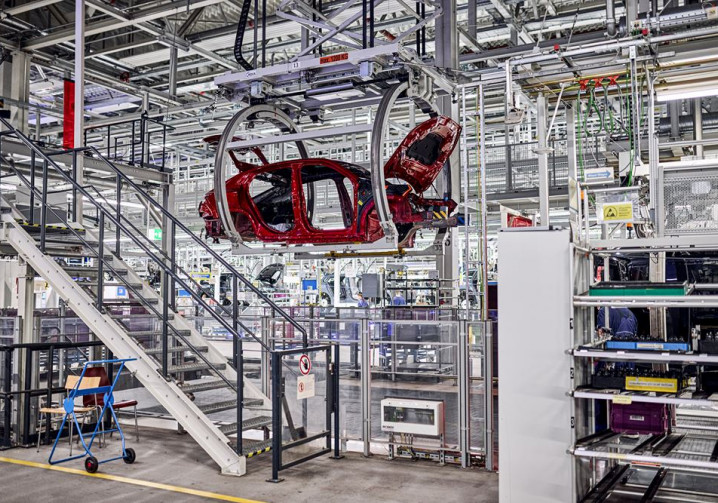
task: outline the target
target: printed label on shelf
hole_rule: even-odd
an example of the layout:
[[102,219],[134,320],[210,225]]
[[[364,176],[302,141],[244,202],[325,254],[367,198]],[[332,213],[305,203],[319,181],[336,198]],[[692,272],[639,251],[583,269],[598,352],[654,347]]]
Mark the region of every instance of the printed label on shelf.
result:
[[621,395],[614,395],[612,398],[612,403],[617,404],[626,405],[630,405],[632,402],[632,398],[631,396]]
[[635,391],[673,392],[678,392],[678,379],[672,378],[636,377],[625,377],[625,386],[626,390]]
[[638,342],[640,343],[636,343],[636,348],[639,349],[654,349],[658,350],[663,348],[663,343],[644,343]]
[[605,222],[632,222],[633,218],[633,203],[629,201],[627,202],[607,203],[603,204],[599,213],[599,219]]

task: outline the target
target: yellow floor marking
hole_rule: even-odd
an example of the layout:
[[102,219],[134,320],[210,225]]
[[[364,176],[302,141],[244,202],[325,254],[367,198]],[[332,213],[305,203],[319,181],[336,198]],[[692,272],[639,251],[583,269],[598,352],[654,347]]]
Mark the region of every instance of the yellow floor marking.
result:
[[257,500],[253,500],[227,495],[166,484],[147,481],[102,473],[97,473],[91,474],[83,470],[17,459],[0,457],[0,462],[8,463],[25,466],[86,476],[124,483],[196,496],[206,498],[237,503],[264,503]]

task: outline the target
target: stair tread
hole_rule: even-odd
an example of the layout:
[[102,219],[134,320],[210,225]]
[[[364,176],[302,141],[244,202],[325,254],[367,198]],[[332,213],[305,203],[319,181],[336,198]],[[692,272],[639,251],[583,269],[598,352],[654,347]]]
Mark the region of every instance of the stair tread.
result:
[[211,404],[198,405],[199,409],[206,414],[209,414],[223,411],[232,409],[236,409],[237,404],[237,400],[236,399],[230,400],[219,402],[209,403]]
[[[173,353],[183,352],[188,351],[192,352],[191,348],[184,346],[178,346],[176,347],[168,348],[168,352]],[[149,355],[157,355],[162,353],[162,348],[152,348],[150,349],[145,349],[144,352]],[[195,346],[196,350],[200,352],[208,352],[208,346]]]
[[[151,318],[157,319],[161,318],[153,313],[142,313],[140,314],[111,314],[110,317],[114,319],[122,319]],[[168,313],[168,319],[170,320],[174,319],[173,313]]]
[[[272,416],[257,416],[243,420],[242,425],[242,431],[259,428],[265,426],[270,426],[272,422]],[[236,433],[237,428],[237,424],[235,421],[234,423],[226,424],[219,427],[221,432],[227,435],[229,434]]]
[[115,299],[104,301],[103,304],[111,308],[114,307],[121,307],[130,305],[134,306],[138,306],[146,304],[158,304],[160,299],[154,298],[130,298],[128,299]]
[[[130,282],[125,283],[119,282],[121,283],[112,283],[104,281],[102,286],[130,286],[138,289],[142,287],[142,283]],[[85,286],[89,287],[98,286],[99,281],[76,281],[75,283],[81,286]]]
[[[190,371],[210,369],[209,365],[203,362],[194,362],[190,363],[168,366],[168,373],[188,372]],[[226,368],[226,364],[222,363],[213,364],[217,370],[222,370]]]
[[256,407],[261,406],[265,403],[263,399],[244,399],[243,403],[245,407]]
[[[207,404],[198,405],[198,408],[207,414],[233,409],[235,409],[237,404],[237,399],[229,400]],[[260,406],[265,402],[261,399],[246,399],[243,401],[244,407]]]
[[[71,274],[76,274],[81,277],[81,275],[97,276],[99,270],[95,267],[81,266],[71,266],[60,264],[61,267],[67,272]],[[128,274],[128,272],[126,269],[118,268],[112,268],[115,270],[109,271],[105,271],[111,274],[115,274],[124,276]]]
[[[127,334],[133,337],[150,336],[162,336],[162,331],[132,331]],[[176,330],[180,335],[187,336],[191,335],[191,330]],[[171,330],[168,330],[168,336],[172,337],[176,336],[175,331]]]
[[[180,386],[180,389],[186,393],[195,393],[199,392],[225,388],[229,389],[227,386],[226,382],[220,379],[203,379],[198,382],[195,381],[187,382]],[[231,381],[233,386],[236,386],[236,382]]]

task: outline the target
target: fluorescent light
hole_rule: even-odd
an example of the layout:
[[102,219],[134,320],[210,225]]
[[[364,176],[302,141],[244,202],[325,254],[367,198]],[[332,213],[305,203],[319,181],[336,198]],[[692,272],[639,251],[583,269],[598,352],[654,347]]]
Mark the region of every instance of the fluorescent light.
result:
[[656,100],[662,102],[683,99],[687,99],[718,96],[718,85],[708,85],[702,82],[700,83],[686,84],[674,86],[656,90]]

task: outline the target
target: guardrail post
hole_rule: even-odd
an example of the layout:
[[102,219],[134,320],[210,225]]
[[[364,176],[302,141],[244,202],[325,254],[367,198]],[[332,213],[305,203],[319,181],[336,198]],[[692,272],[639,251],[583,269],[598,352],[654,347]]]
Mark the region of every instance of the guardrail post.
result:
[[341,440],[340,425],[340,360],[340,345],[338,339],[334,347],[334,360],[333,364],[334,368],[333,381],[333,389],[334,397],[333,402],[334,408],[333,412],[334,432],[334,450],[333,459],[338,459],[342,458],[340,444]]
[[493,405],[493,326],[492,321],[484,321],[484,393],[485,403],[484,407],[485,419],[485,463],[487,471],[493,471]]
[[4,383],[3,390],[5,395],[4,398],[4,417],[3,440],[3,446],[8,447],[11,445],[11,428],[12,398],[11,394],[12,386],[12,363],[13,351],[7,347],[4,351]]
[[169,275],[163,272],[162,277],[162,299],[163,304],[162,313],[162,338],[161,342],[162,352],[161,358],[163,378],[169,379],[168,370],[168,336],[169,294]]
[[78,194],[76,182],[77,182],[77,150],[72,150],[72,181],[74,182],[72,188],[72,215],[71,217],[73,222],[77,222],[77,200]]
[[30,192],[29,196],[30,200],[29,207],[29,217],[28,219],[29,223],[33,224],[35,220],[34,218],[35,200],[35,161],[36,155],[34,149],[31,149],[30,156]]
[[[22,445],[29,445],[31,406],[31,396],[29,392],[23,395],[23,406],[22,437]],[[32,389],[32,357],[33,353],[29,349],[25,349],[25,361],[24,384],[27,389]],[[27,390],[18,390],[22,392]]]
[[[48,407],[52,402],[53,378],[52,371],[54,364],[55,347],[52,344],[48,349],[48,373],[46,395],[46,403]],[[45,439],[45,443],[49,444],[51,440],[51,433],[50,431],[52,424],[50,417],[46,417]],[[62,362],[60,357],[61,349],[58,353],[58,371],[62,368]],[[62,379],[61,374],[58,379]],[[38,431],[37,435],[41,435]]]
[[[262,393],[266,396],[270,394],[270,367],[269,363],[270,353],[263,349],[260,354],[260,367],[261,389]],[[273,322],[266,316],[262,316],[261,340],[265,348],[273,348],[273,341],[270,341],[270,328]]]
[[122,216],[121,209],[122,185],[120,176],[117,173],[116,178],[116,196],[117,200],[116,209],[116,217],[117,221],[115,237],[116,239],[115,248],[115,252],[118,258],[121,256],[120,251],[120,242],[121,233],[120,229],[121,225],[120,225]]
[[46,236],[47,212],[47,202],[48,180],[48,165],[47,160],[43,160],[42,182],[41,205],[40,249],[43,253],[45,252]]
[[243,451],[243,382],[244,378],[243,373],[243,344],[240,338],[237,342],[237,350],[235,354],[236,364],[235,368],[237,373],[237,381],[236,385],[237,393],[237,454],[241,455]]
[[458,349],[458,370],[457,374],[458,380],[458,400],[459,430],[459,445],[461,457],[461,464],[463,468],[467,468],[470,464],[469,459],[470,433],[469,419],[469,383],[468,366],[469,362],[468,329],[468,324],[465,322],[457,325],[458,329],[457,337]]
[[[171,272],[173,273],[170,280],[170,289],[171,297],[170,302],[172,310],[176,312],[176,285],[174,277],[176,269],[176,223],[173,219],[170,226],[171,232],[170,261]],[[235,324],[234,328],[236,333],[236,316],[235,319]],[[148,208],[149,211],[149,205]]]
[[162,127],[162,169],[166,168],[165,167],[166,149],[166,136],[167,126],[163,122]]
[[99,237],[99,247],[98,270],[97,299],[96,307],[101,313],[103,309],[103,294],[104,266],[104,235],[105,223],[104,219],[105,215],[103,211],[100,211],[98,226],[99,225],[98,233]]
[[280,482],[284,479],[279,478],[279,471],[281,470],[282,458],[282,454],[281,450],[282,446],[282,396],[283,390],[281,374],[281,354],[273,351],[271,364],[272,380],[272,478],[267,481],[276,483]]
[[136,122],[134,119],[132,122],[132,130],[130,143],[131,149],[130,157],[130,161],[129,163],[134,165],[135,161],[135,157],[136,133]]

